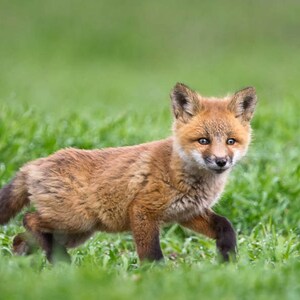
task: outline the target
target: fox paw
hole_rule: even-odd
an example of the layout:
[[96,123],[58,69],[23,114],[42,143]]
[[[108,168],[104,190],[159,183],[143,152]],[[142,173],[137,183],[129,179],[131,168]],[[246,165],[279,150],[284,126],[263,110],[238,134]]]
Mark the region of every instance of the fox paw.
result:
[[19,234],[14,237],[12,245],[12,250],[14,254],[22,256],[28,255],[32,253],[37,246],[35,241],[34,241],[32,237],[30,237],[28,233],[24,232]]

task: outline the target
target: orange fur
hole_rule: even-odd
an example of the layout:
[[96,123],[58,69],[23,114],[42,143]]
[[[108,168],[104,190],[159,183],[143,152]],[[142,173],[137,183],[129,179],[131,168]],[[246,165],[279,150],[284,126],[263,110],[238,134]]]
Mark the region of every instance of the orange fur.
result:
[[[187,227],[217,240],[217,245],[225,260],[229,252],[235,249],[235,236],[230,223],[212,212],[211,208],[221,195],[231,168],[246,152],[250,141],[251,131],[249,122],[252,116],[256,101],[254,88],[248,88],[222,99],[203,97],[182,84],[177,84],[171,95],[174,117],[173,136],[164,140],[134,146],[93,150],[63,149],[46,158],[38,159],[23,166],[17,174],[15,180],[0,192],[0,213],[4,215],[0,223],[4,223],[25,205],[30,202],[35,208],[37,212],[24,215],[24,225],[46,251],[48,259],[51,260],[51,251],[55,244],[67,247],[77,246],[97,230],[111,232],[132,231],[140,259],[158,260],[162,258],[159,242],[159,227],[164,224],[177,222]],[[231,235],[226,239],[231,241],[229,249],[222,247],[225,229],[230,228]],[[16,241],[16,245],[22,244],[22,250],[25,242],[19,237]],[[202,137],[210,142],[206,145],[198,143]],[[230,137],[235,140],[234,146],[227,143]],[[224,167],[220,165],[226,163]]]

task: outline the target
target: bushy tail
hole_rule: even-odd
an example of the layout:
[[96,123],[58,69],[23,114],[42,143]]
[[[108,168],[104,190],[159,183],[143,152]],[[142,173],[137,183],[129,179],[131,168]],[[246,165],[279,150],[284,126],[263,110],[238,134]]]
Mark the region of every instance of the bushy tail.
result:
[[25,205],[29,203],[29,196],[26,185],[25,178],[25,174],[19,172],[13,180],[8,184],[3,187],[0,191],[0,225],[6,224],[9,220],[17,214]]

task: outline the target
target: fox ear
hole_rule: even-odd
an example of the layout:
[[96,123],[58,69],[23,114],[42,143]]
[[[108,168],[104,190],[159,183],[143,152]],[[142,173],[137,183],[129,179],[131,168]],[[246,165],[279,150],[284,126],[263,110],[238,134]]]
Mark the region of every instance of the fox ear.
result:
[[256,91],[254,87],[247,87],[235,93],[232,98],[228,106],[228,109],[234,113],[236,117],[242,119],[242,121],[244,121],[248,122],[252,119],[255,108],[257,101]]
[[176,119],[179,119],[186,123],[186,122],[198,112],[200,111],[200,109],[201,105],[199,100],[199,96],[196,92],[192,90],[187,86],[181,83],[177,83],[174,87],[170,95],[172,103],[173,113]]

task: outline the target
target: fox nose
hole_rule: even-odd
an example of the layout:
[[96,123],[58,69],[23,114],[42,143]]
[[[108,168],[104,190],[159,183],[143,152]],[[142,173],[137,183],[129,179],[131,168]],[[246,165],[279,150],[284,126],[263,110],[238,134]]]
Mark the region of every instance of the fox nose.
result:
[[224,167],[227,163],[227,159],[223,157],[221,158],[216,158],[216,160],[215,161],[218,167]]

